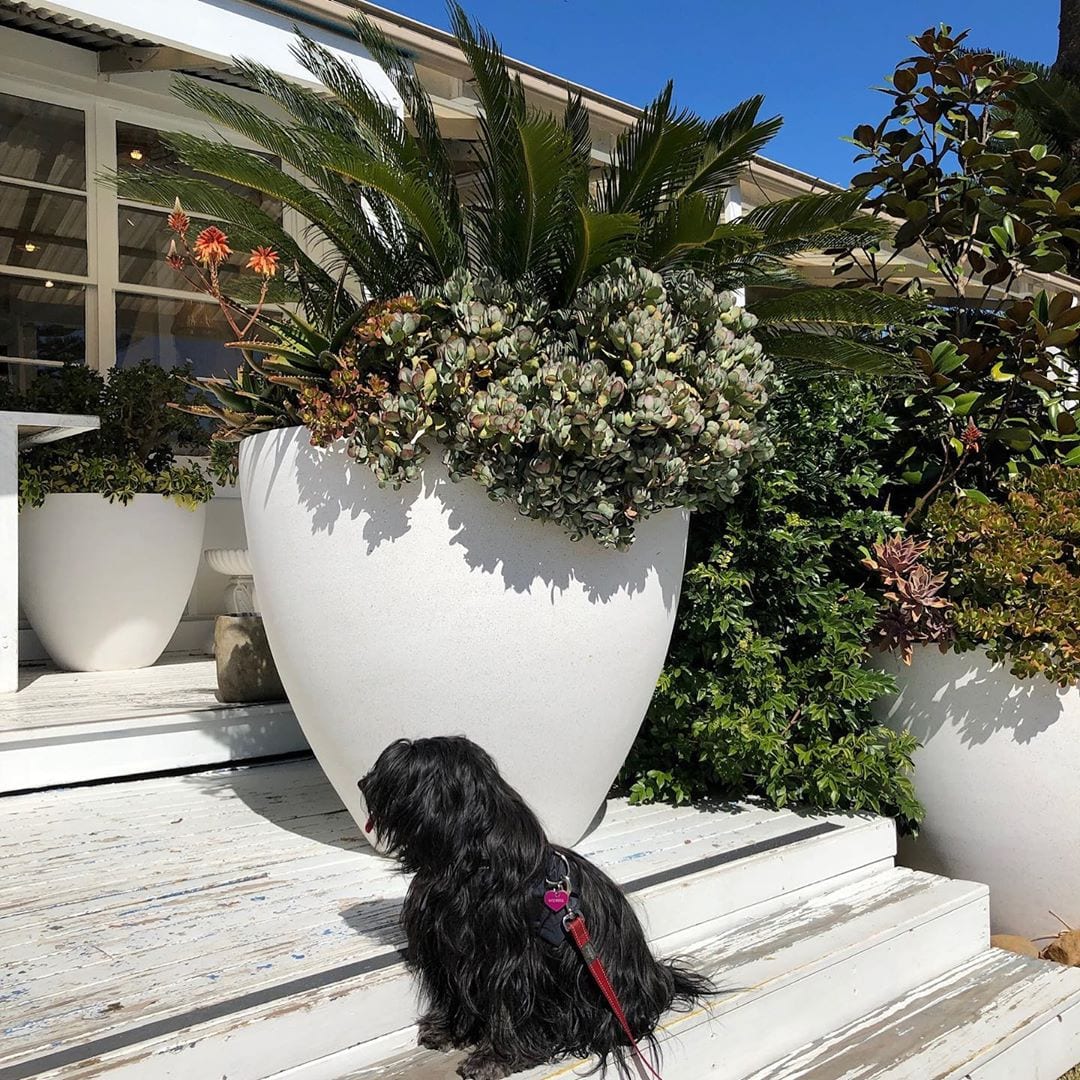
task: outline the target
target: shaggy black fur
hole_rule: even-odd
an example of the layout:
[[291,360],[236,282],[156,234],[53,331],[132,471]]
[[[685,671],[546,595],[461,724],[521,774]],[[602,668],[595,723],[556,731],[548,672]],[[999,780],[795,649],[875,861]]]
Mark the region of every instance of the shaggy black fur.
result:
[[549,843],[537,818],[481,748],[460,736],[397,741],[386,748],[359,785],[371,817],[367,824],[413,877],[401,916],[408,939],[410,967],[418,974],[430,1008],[420,1021],[419,1043],[430,1049],[473,1048],[457,1071],[464,1077],[491,1080],[561,1057],[599,1055],[602,1067],[613,1057],[622,1073],[627,1068],[626,1038],[571,941],[549,944],[536,930],[544,911],[540,893],[558,851],[569,861],[571,881],[593,939],[635,1035],[655,1049],[653,1033],[663,1013],[674,1005],[689,1007],[711,991],[707,980],[676,965],[656,961],[626,897],[608,876],[575,852]]

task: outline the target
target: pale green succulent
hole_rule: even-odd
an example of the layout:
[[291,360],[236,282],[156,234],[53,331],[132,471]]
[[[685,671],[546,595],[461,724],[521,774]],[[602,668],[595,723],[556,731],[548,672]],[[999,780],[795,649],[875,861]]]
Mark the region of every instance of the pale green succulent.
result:
[[[473,478],[495,498],[513,501],[524,516],[557,522],[575,538],[590,535],[604,545],[624,547],[632,541],[636,522],[665,508],[717,506],[732,500],[750,466],[770,452],[758,419],[771,366],[751,333],[755,320],[737,306],[731,294],[717,292],[689,270],[663,277],[622,259],[581,289],[570,308],[554,312],[505,288],[459,273],[423,305],[429,319],[410,320],[406,331],[386,334],[386,359],[399,365],[397,385],[348,437],[354,456],[369,463],[382,483],[398,485],[413,478],[422,455],[438,443],[454,479]],[[356,353],[357,366],[370,369],[373,356]]]

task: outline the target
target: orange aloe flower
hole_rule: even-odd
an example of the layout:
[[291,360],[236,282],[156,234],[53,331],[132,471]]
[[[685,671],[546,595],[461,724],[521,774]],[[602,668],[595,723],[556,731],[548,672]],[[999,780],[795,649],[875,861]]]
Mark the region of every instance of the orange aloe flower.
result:
[[193,251],[196,258],[201,262],[208,265],[215,266],[225,260],[231,253],[228,243],[228,236],[215,226],[208,226],[199,233],[193,245]]
[[247,264],[248,268],[265,277],[273,277],[276,273],[280,256],[271,247],[256,247],[252,252]]
[[166,260],[169,266],[176,270],[182,270],[184,266],[184,259],[178,250],[175,240],[171,240],[168,251],[166,255]]
[[190,227],[190,219],[183,209],[178,196],[174,202],[174,207],[172,212],[168,218],[168,227],[173,231],[180,235],[185,235]]

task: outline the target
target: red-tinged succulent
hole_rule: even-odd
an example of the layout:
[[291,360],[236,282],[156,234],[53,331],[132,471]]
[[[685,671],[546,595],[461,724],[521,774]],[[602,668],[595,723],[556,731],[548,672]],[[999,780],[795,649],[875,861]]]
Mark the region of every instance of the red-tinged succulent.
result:
[[948,575],[948,591],[954,605],[955,649],[982,649],[994,660],[1009,664],[1013,676],[1024,678],[1040,675],[1064,687],[1080,681],[1080,504],[1080,468],[1044,465],[1014,483],[1003,503],[957,498],[935,504],[926,521],[931,547],[929,553],[934,569]]
[[863,560],[863,565],[878,574],[886,590],[884,596],[886,603],[875,632],[875,644],[883,650],[898,653],[906,665],[911,663],[914,643],[936,643],[945,647],[952,637],[951,616],[952,603],[942,594],[946,581],[946,574],[936,574],[921,561],[929,547],[929,542],[902,536],[893,536],[882,542],[873,545],[873,555]]

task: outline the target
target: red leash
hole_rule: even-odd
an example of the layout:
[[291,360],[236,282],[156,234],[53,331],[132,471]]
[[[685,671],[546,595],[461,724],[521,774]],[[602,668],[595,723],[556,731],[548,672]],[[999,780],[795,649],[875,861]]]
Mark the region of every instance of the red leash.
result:
[[564,919],[563,924],[581,954],[582,959],[616,1018],[629,1042],[635,1057],[656,1080],[662,1080],[661,1076],[645,1057],[633,1035],[624,1012],[597,951],[589,936],[584,918],[581,914],[571,911]]

